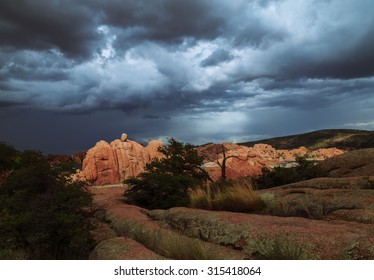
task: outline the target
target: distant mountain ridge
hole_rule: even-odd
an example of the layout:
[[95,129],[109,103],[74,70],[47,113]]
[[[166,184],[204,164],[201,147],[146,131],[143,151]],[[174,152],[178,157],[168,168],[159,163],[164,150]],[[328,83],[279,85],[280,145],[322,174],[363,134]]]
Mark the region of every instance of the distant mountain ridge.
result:
[[306,133],[300,134],[266,139],[242,143],[238,143],[239,145],[248,146],[252,146],[259,143],[268,144],[277,149],[293,149],[301,147],[299,146],[304,146],[309,149],[315,149],[337,147],[335,148],[346,150],[352,150],[368,148],[374,148],[374,131],[346,129],[327,129]]

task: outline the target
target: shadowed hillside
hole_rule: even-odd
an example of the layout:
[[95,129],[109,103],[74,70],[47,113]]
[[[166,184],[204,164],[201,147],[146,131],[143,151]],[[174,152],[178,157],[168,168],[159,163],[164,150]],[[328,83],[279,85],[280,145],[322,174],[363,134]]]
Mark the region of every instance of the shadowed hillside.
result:
[[327,130],[323,130],[307,133],[267,139],[249,142],[239,143],[239,145],[252,146],[259,143],[268,144],[277,149],[294,149],[303,146],[310,149],[317,149],[334,147],[345,150],[351,150],[369,148],[374,147],[374,131],[343,129],[329,129]]

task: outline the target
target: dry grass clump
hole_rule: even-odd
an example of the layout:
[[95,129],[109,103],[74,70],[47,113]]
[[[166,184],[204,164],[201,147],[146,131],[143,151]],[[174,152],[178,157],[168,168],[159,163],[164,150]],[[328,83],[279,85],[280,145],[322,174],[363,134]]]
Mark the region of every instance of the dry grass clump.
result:
[[149,248],[161,255],[165,256],[168,258],[178,260],[203,260],[208,258],[206,251],[199,240],[186,237],[173,232],[168,232],[164,230],[154,230],[148,231],[142,234],[141,238],[140,238],[144,246]]
[[195,208],[223,211],[240,212],[251,212],[261,210],[265,205],[259,196],[255,192],[252,182],[248,180],[241,179],[236,181],[221,183],[214,185],[206,185],[206,186],[197,188],[191,191],[190,198],[191,206]]
[[313,260],[318,259],[318,256],[311,252],[311,245],[307,243],[302,243],[291,236],[287,234],[278,234],[272,237],[268,236],[263,236],[259,238],[254,241],[254,252],[252,255],[259,259],[274,260]]
[[29,258],[26,252],[22,251],[22,250],[4,249],[2,250],[0,250],[0,260],[25,260]]
[[146,228],[142,225],[135,222],[129,222],[122,223],[120,234],[127,236],[142,244],[142,245],[158,254],[170,259],[181,260],[202,260],[209,259],[206,250],[198,239],[194,239],[186,237],[174,232],[162,229],[154,229]]

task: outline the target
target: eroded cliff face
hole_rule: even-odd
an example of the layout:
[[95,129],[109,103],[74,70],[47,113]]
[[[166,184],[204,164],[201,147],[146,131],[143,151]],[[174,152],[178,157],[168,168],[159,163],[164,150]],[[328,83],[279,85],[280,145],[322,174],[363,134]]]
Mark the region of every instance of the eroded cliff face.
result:
[[105,141],[98,141],[95,146],[88,151],[86,156],[83,162],[82,171],[84,178],[91,182],[94,182],[95,185],[100,185],[111,184],[114,182],[119,182],[120,180],[119,171],[117,161],[113,150],[109,143]]
[[151,161],[155,157],[161,157],[161,154],[157,151],[158,147],[162,145],[161,141],[152,140],[146,147],[134,141],[129,140],[126,134],[122,134],[121,139],[114,140],[110,144],[105,141],[98,141],[95,146],[89,150],[83,162],[82,173],[83,177],[95,185],[100,185],[115,184],[121,182],[125,179],[131,177],[136,176],[144,171],[145,165]]

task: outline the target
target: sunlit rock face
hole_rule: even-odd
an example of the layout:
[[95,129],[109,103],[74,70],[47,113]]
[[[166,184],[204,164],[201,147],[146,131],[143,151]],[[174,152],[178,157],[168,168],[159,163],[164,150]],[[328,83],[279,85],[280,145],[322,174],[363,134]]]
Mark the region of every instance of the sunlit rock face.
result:
[[307,155],[310,160],[317,161],[321,161],[330,157],[344,153],[344,151],[335,148],[323,149],[312,151],[304,147],[291,150],[277,150],[271,146],[266,144],[257,144],[252,147],[241,146],[231,143],[224,143],[220,144],[208,144],[198,148],[198,153],[206,159],[204,166],[214,181],[221,179],[221,166],[224,159],[222,148],[224,147],[227,160],[226,161],[226,175],[227,179],[237,179],[235,178],[250,176],[255,177],[261,174],[263,168],[271,169],[275,166],[292,166],[295,162],[297,156],[303,156]]
[[93,148],[89,149],[83,163],[82,173],[84,178],[96,185],[103,185],[121,183],[124,179],[135,176],[144,171],[145,165],[151,161],[155,157],[159,157],[162,155],[158,152],[158,148],[163,144],[159,141],[155,140],[150,141],[146,147],[134,141],[129,140],[127,134],[122,134],[121,139],[113,140],[110,144],[105,141],[99,141]]
[[[307,155],[311,160],[318,161],[343,153],[343,151],[335,148],[323,149],[312,151],[304,147],[291,150],[277,150],[271,146],[266,144],[257,144],[252,147],[241,146],[233,143],[224,143],[222,144],[208,144],[197,148],[198,154],[204,157],[205,161],[203,167],[214,181],[221,179],[221,166],[224,160],[222,149],[224,146],[226,158],[226,175],[227,179],[235,179],[241,177],[250,176],[255,177],[262,173],[263,168],[270,169],[275,166],[288,166],[294,164],[297,156],[302,156]],[[125,179],[136,176],[145,170],[145,166],[154,158],[158,158],[163,157],[157,149],[163,144],[157,140],[150,141],[146,147],[134,141],[128,139],[127,134],[123,133],[120,138],[115,140],[110,143],[103,141],[97,142],[95,146],[88,151],[83,163],[83,168],[78,177],[85,179],[91,182],[95,185],[101,185],[116,184],[121,182]]]

